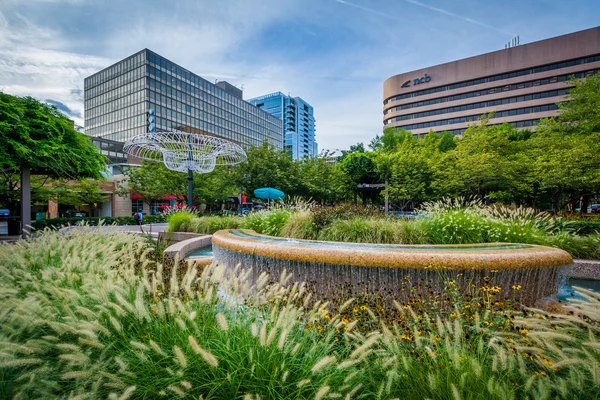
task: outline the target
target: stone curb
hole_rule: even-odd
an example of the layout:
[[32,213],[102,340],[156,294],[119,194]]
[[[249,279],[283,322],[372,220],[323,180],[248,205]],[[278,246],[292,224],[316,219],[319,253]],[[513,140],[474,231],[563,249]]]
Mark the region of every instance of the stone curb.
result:
[[163,253],[163,258],[165,262],[172,261],[177,257],[180,261],[184,259],[187,254],[195,250],[211,245],[212,241],[212,235],[201,235],[203,236],[196,235],[196,237],[178,242],[168,247]]
[[573,265],[568,274],[569,278],[587,279],[596,280],[600,280],[600,260],[574,260]]

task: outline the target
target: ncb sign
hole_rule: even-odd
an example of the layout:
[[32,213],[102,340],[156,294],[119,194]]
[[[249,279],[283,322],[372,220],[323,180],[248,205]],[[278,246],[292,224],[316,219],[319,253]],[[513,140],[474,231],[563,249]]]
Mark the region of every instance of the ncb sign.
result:
[[[420,78],[417,78],[412,80],[412,84],[415,85],[426,83],[431,81],[432,78],[429,75],[425,74],[424,75],[424,76]],[[407,80],[402,84],[401,88],[406,88],[411,86],[411,80]]]

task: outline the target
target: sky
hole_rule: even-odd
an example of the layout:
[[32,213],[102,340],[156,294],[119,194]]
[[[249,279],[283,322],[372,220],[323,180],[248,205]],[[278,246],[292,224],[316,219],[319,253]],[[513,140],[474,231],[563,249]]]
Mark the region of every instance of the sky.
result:
[[383,130],[383,81],[394,75],[500,49],[515,36],[524,44],[600,25],[600,0],[251,0],[0,0],[0,91],[20,96],[30,96],[54,105],[83,126],[83,86],[84,78],[144,48],[148,48],[210,81],[225,80],[243,89],[245,99],[278,91],[302,98],[314,107],[316,122],[316,138],[320,149],[347,149],[352,144],[369,141]]

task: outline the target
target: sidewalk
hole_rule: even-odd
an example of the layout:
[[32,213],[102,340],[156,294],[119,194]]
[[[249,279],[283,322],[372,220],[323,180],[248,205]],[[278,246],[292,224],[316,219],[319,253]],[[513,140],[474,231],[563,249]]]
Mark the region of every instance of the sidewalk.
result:
[[[62,232],[65,233],[73,229],[81,229],[88,228],[94,230],[99,229],[105,231],[124,232],[150,235],[154,238],[158,238],[159,232],[165,231],[168,225],[165,223],[156,223],[152,224],[145,224],[141,226],[135,225],[129,225],[119,226],[111,225],[98,227],[90,226],[69,226],[61,228],[58,232]],[[15,242],[20,239],[20,235],[6,236],[8,235],[0,235],[0,242]]]

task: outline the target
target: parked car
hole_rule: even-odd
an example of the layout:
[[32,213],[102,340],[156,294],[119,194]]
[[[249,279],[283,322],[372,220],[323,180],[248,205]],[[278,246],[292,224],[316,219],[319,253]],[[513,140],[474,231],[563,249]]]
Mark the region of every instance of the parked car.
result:
[[0,220],[8,220],[8,219],[10,216],[10,211],[7,209],[0,209]]
[[87,212],[83,211],[75,210],[67,210],[65,213],[65,217],[70,218],[82,217],[81,218],[87,217]]
[[596,214],[600,214],[600,204],[595,204],[590,206],[590,212]]

